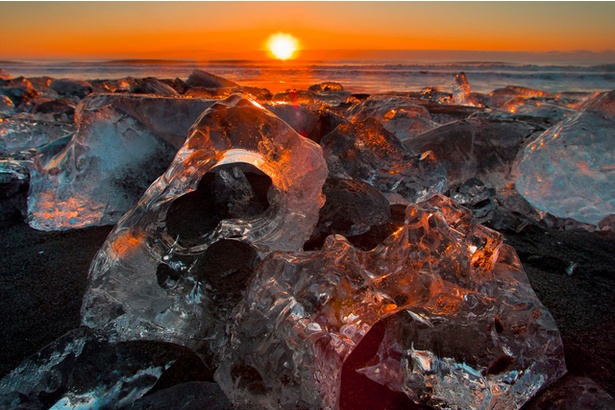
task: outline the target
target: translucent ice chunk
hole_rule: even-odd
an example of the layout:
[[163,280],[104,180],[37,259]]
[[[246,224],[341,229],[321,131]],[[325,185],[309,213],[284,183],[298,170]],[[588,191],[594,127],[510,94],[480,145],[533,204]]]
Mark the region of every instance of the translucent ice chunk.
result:
[[85,328],[80,328],[72,331],[53,342],[31,357],[25,360],[9,374],[0,380],[0,407],[4,409],[60,409],[64,408],[85,409],[119,408],[125,405],[129,405],[151,389],[166,369],[180,358],[192,358],[194,354],[181,347],[168,344],[145,342],[110,344],[99,335]]
[[21,113],[0,119],[0,155],[11,155],[19,152],[41,147],[53,141],[73,133],[75,129],[74,123],[63,121],[53,121],[45,120],[41,115]]
[[[417,403],[428,404],[438,408],[469,409],[518,409],[541,388],[562,376],[565,372],[562,343],[553,318],[537,298],[531,288],[514,249],[503,244],[495,261],[493,282],[484,284],[485,291],[470,291],[455,299],[440,300],[437,304],[415,307],[399,313],[389,323],[375,363],[357,371],[393,390],[404,392]],[[498,298],[498,303],[492,303],[491,298]]]
[[615,91],[601,94],[588,102],[579,114],[547,130],[534,141],[528,144],[519,167],[521,172],[515,188],[534,206],[562,218],[570,218],[578,221],[595,225],[606,216],[615,212]]
[[452,103],[458,105],[477,106],[481,105],[477,99],[471,93],[470,86],[467,79],[466,75],[462,72],[455,75],[453,82],[452,99]]
[[351,108],[348,112],[349,119],[363,121],[369,118],[374,118],[383,124],[384,128],[400,139],[413,137],[438,126],[431,118],[429,111],[421,105],[419,105],[415,99],[403,97],[383,96],[381,97],[375,96]]
[[[464,408],[466,402],[481,408],[517,408],[546,383],[560,376],[564,371],[562,343],[553,319],[534,294],[513,249],[503,244],[501,235],[476,223],[470,212],[445,197],[438,195],[425,202],[408,206],[404,225],[373,250],[368,252],[357,250],[342,236],[329,236],[322,251],[299,253],[272,253],[262,261],[247,291],[247,296],[239,306],[216,378],[233,403],[241,408],[338,408],[342,364],[374,324],[388,316],[404,310],[427,333],[408,333],[396,340],[409,350],[415,342],[417,354],[411,361],[382,355],[383,361],[364,371],[377,381],[379,372],[388,372],[382,381],[418,400],[434,385],[437,402],[448,408]],[[427,380],[431,383],[408,385],[406,381]],[[424,343],[424,334],[433,339],[433,343]],[[455,388],[440,395],[440,388]],[[452,349],[441,351],[442,344]]]
[[151,183],[162,174],[185,139],[188,130],[196,119],[213,101],[107,94],[100,94],[84,99],[75,113],[78,129],[66,148],[55,156],[38,161],[31,175],[31,184],[28,202],[28,217],[30,226],[42,230],[60,230],[116,223],[124,212],[132,207]]
[[424,200],[437,193],[445,192],[447,183],[444,169],[439,164],[430,153],[422,150],[411,151],[419,154],[415,156],[406,151],[398,139],[375,120],[369,118],[363,121],[356,121],[351,124],[342,124],[323,138],[321,142],[331,175],[342,178],[360,180],[368,183],[385,193],[395,193],[400,195],[408,201],[413,202]]
[[510,111],[511,105],[522,103],[525,99],[537,97],[551,97],[552,94],[541,90],[528,88],[517,86],[506,86],[505,88],[497,89],[489,94],[488,105],[495,108],[500,108],[504,107]]
[[[196,349],[206,346],[214,352],[225,339],[226,319],[217,300],[216,283],[211,283],[211,277],[200,271],[205,258],[231,263],[234,258],[216,250],[218,246],[245,246],[232,252],[244,254],[246,264],[252,264],[254,250],[261,254],[273,251],[292,251],[300,249],[318,220],[318,212],[323,203],[321,189],[328,173],[321,148],[313,142],[300,136],[287,124],[251,100],[235,95],[214,105],[204,112],[191,129],[190,135],[167,171],[148,190],[136,206],[124,216],[112,232],[92,263],[89,286],[83,302],[83,323],[90,327],[104,329],[114,340],[147,339],[170,341]],[[272,183],[268,193],[269,207],[259,215],[222,220],[208,231],[188,242],[169,228],[169,212],[173,204],[193,193],[206,174],[228,164],[249,164],[268,176]],[[228,195],[240,198],[245,186],[240,176],[230,181],[231,191]],[[229,280],[221,279],[218,284],[223,285]],[[184,219],[196,218],[189,214]]]
[[461,184],[473,177],[481,179],[487,186],[499,188],[516,181],[517,172],[516,165],[521,152],[526,142],[536,134],[538,127],[518,121],[483,118],[470,118],[465,120],[453,122],[425,133],[415,138],[407,139],[403,141],[405,147],[414,152],[432,151],[439,162],[445,167],[449,185]]

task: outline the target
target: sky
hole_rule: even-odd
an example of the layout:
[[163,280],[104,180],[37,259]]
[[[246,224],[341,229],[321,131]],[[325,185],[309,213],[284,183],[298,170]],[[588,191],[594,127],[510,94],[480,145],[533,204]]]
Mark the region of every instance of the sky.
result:
[[133,58],[178,59],[230,59],[263,57],[267,37],[278,32],[290,33],[300,41],[299,57],[324,58],[339,56],[370,56],[361,50],[455,50],[537,52],[585,50],[595,52],[615,49],[615,2],[344,2],[0,2],[0,59],[64,58],[99,59]]

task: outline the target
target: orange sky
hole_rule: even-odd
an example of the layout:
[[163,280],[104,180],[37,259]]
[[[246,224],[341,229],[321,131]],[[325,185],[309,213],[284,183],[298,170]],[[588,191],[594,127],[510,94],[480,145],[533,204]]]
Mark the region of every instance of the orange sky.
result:
[[371,49],[400,50],[482,50],[527,51],[615,50],[615,2],[290,2],[40,2],[0,2],[0,59],[23,58],[180,58],[198,59],[219,58],[259,58],[269,35],[279,31],[290,33],[299,39],[304,50]]

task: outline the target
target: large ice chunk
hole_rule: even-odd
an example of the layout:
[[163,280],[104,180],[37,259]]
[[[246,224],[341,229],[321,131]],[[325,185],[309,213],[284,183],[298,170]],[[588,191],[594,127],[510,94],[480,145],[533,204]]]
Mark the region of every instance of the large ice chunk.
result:
[[461,184],[474,177],[479,178],[489,186],[499,188],[515,182],[518,172],[516,168],[521,151],[527,142],[536,135],[537,127],[529,124],[518,121],[481,118],[468,118],[468,119],[447,124],[416,137],[407,139],[403,141],[405,148],[415,152],[432,151],[437,159],[446,169],[449,186]]
[[100,94],[84,99],[78,107],[76,114],[78,130],[64,150],[52,157],[44,156],[37,162],[31,176],[31,183],[28,201],[28,219],[31,227],[42,230],[60,230],[116,223],[124,212],[134,206],[150,184],[165,171],[184,140],[190,127],[198,117],[214,101],[111,94]]
[[[533,292],[514,249],[502,243],[501,235],[477,223],[468,210],[438,194],[426,202],[407,206],[405,224],[371,252],[355,249],[343,236],[329,236],[322,251],[298,253],[272,253],[263,260],[247,290],[247,295],[239,306],[216,378],[233,403],[242,408],[338,408],[342,364],[375,323],[398,312],[404,312],[409,330],[403,334],[390,334],[373,365],[363,370],[370,377],[408,395],[419,403],[434,394],[432,402],[446,408],[518,408],[541,387],[565,372],[562,343],[553,319]],[[405,349],[394,359],[398,344]]]
[[[342,124],[323,138],[321,142],[331,175],[342,178],[360,180],[368,183],[385,193],[401,195],[406,201],[417,202],[426,199],[437,193],[445,192],[447,183],[445,172],[432,155],[424,150],[406,151],[398,139],[388,131],[376,120],[368,118],[363,121],[356,121],[351,124]],[[413,155],[409,152],[414,152],[419,155]]]
[[[195,123],[186,142],[167,171],[147,191],[136,207],[127,213],[112,232],[92,263],[89,287],[84,298],[83,323],[90,327],[102,329],[116,340],[147,339],[170,341],[193,348],[209,347],[215,354],[218,344],[225,340],[226,317],[219,301],[220,286],[229,286],[229,280],[246,281],[259,255],[273,251],[294,251],[301,248],[317,222],[319,210],[323,203],[321,189],[327,175],[327,169],[320,146],[298,134],[287,124],[251,100],[235,95],[210,107]],[[253,195],[238,170],[224,171],[225,165],[252,165],[269,177],[272,184],[267,195],[268,208],[259,215],[225,218],[198,236],[187,240],[170,227],[170,209],[198,191],[197,187],[213,172],[221,169],[214,182],[230,186],[222,191],[237,205],[246,204],[242,199]],[[218,260],[222,264],[235,262],[227,256],[229,246],[239,247],[233,253],[244,255],[244,265],[222,267],[217,278],[207,271],[207,260]],[[196,212],[183,218],[187,224],[197,220]],[[238,302],[230,297],[224,306],[231,307]],[[206,196],[203,200],[214,201]]]
[[588,102],[579,114],[547,130],[525,148],[524,155],[519,167],[520,173],[515,187],[531,204],[540,209],[562,218],[570,218],[578,221],[595,225],[606,216],[615,213],[615,90],[599,95]]

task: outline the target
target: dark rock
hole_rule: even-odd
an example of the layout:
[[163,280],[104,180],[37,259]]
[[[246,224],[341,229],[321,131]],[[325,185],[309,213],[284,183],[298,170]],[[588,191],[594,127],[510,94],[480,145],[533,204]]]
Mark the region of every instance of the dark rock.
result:
[[6,160],[0,160],[0,227],[12,224],[23,220],[27,212],[27,198],[29,183],[29,171],[26,165],[18,161]]
[[363,101],[367,100],[370,96],[370,94],[364,93],[354,93],[350,95],[352,96],[351,97],[355,98],[359,101]]
[[388,200],[376,189],[367,183],[333,177],[329,177],[322,188],[326,198],[325,204],[320,210],[318,222],[310,238],[304,248],[307,250],[321,248],[327,235],[338,234],[348,237],[362,234],[370,230],[371,226],[384,224],[391,219]]

